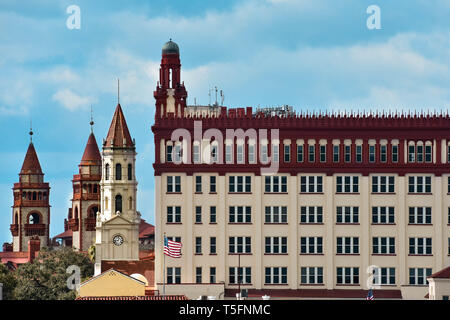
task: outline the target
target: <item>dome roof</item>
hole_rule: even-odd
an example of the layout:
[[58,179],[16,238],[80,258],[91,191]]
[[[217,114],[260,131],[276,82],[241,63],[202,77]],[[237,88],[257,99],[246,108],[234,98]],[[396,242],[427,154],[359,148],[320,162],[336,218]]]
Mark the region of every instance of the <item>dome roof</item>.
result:
[[162,54],[179,54],[179,48],[177,44],[171,40],[170,40],[163,45],[162,50]]

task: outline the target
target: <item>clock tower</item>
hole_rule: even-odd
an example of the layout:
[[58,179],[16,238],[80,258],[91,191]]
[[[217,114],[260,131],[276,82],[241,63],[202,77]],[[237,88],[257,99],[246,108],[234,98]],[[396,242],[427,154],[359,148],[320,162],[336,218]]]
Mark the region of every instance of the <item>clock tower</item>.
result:
[[129,132],[121,106],[118,103],[108,133],[107,138],[103,140],[102,165],[102,175],[100,183],[100,189],[101,193],[100,204],[101,211],[97,215],[95,244],[96,252],[95,275],[101,274],[101,260],[118,261],[124,261],[139,260],[139,234],[140,214],[136,209],[137,183],[135,175],[135,160],[136,156],[135,143]]

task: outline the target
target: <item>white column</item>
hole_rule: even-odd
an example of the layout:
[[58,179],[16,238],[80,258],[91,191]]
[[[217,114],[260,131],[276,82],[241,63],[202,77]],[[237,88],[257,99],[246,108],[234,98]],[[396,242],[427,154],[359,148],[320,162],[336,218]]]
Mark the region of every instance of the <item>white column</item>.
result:
[[360,284],[363,289],[367,289],[366,284],[369,274],[366,272],[371,263],[371,242],[370,213],[370,176],[360,176],[361,183],[360,184],[361,206],[359,214],[360,218],[361,234],[359,243],[360,243],[361,268],[360,272],[361,278]]
[[262,234],[263,232],[263,210],[262,206],[263,198],[263,189],[264,187],[262,182],[265,177],[259,176],[253,176],[254,180],[254,186],[252,186],[256,204],[255,208],[252,208],[252,216],[253,222],[257,231],[255,233],[255,237],[252,241],[252,249],[254,252],[254,264],[256,267],[252,269],[253,276],[252,279],[255,289],[261,289],[264,283],[263,276],[264,276],[262,271],[264,267],[263,266],[264,239]]
[[434,176],[434,186],[432,185],[434,189],[433,195],[434,195],[432,211],[432,221],[434,232],[434,237],[432,237],[432,247],[433,251],[435,268],[433,268],[433,272],[441,271],[444,267],[444,251],[446,247],[447,242],[443,228],[446,228],[446,223],[443,216],[443,194],[446,194],[445,186],[442,176]]
[[228,239],[226,238],[227,230],[226,232],[227,226],[226,219],[227,197],[226,176],[219,175],[217,179],[217,191],[220,201],[219,200],[216,213],[219,230],[217,237],[217,247],[218,259],[219,263],[217,267],[217,276],[218,282],[223,281],[226,283],[228,282],[226,278],[226,271],[229,265],[227,257],[227,245]]
[[395,210],[395,222],[398,226],[398,235],[396,252],[399,257],[399,262],[397,285],[401,286],[409,284],[407,278],[408,274],[407,265],[408,251],[407,244],[408,246],[408,241],[406,233],[407,222],[406,201],[407,189],[408,187],[406,183],[408,177],[404,176],[398,176],[398,183],[397,187],[398,193],[398,206]]
[[289,195],[288,218],[289,229],[288,236],[289,267],[289,277],[290,289],[298,289],[300,281],[299,276],[300,270],[298,261],[299,257],[299,236],[298,232],[299,228],[299,206],[297,202],[298,196],[298,191],[297,187],[299,183],[296,175],[294,176],[288,176],[289,181],[288,190]]
[[326,233],[323,240],[325,248],[324,251],[326,255],[326,265],[324,269],[324,276],[326,283],[326,287],[329,291],[334,288],[335,278],[334,280],[335,268],[334,258],[335,254],[334,245],[335,242],[334,229],[334,176],[324,176],[324,190],[326,198],[323,210]]

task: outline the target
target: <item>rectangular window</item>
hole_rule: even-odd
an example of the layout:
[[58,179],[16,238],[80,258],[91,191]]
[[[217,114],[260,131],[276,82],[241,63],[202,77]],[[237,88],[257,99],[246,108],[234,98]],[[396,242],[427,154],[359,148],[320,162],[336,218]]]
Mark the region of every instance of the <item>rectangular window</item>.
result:
[[181,207],[179,206],[168,206],[167,209],[167,223],[181,223]]
[[322,193],[323,191],[323,180],[322,176],[301,176],[300,179],[301,184],[300,187],[300,192],[303,193]]
[[372,176],[372,193],[394,193],[395,191],[395,177],[393,176]]
[[225,146],[226,156],[226,163],[231,164],[232,164],[233,160],[233,153],[232,155],[233,150],[232,145],[229,144]]
[[216,237],[210,237],[210,254],[215,254],[217,253],[216,248]]
[[408,192],[411,193],[431,193],[431,176],[409,176],[408,179]]
[[265,223],[287,223],[287,207],[285,206],[266,206],[265,209]]
[[210,206],[210,223],[215,223],[217,222],[216,217],[216,206]]
[[265,237],[265,254],[286,254],[287,252],[287,237]]
[[194,144],[193,147],[193,162],[196,163],[200,163],[200,146],[198,144]]
[[201,193],[202,191],[202,177],[200,176],[195,176],[195,192],[197,193]]
[[359,268],[357,267],[337,267],[337,284],[359,284]]
[[304,155],[303,149],[303,145],[297,145],[297,162],[303,162],[303,153]]
[[195,209],[195,223],[202,223],[202,207],[200,206],[196,206]]
[[409,145],[408,148],[408,162],[410,163],[414,163],[415,161],[415,145]]
[[447,152],[448,150],[447,155],[447,162],[450,163],[450,145],[448,145],[448,149]]
[[300,254],[323,254],[323,238],[321,237],[301,237],[300,240]]
[[229,252],[230,254],[241,253],[251,253],[251,238],[249,237],[229,237]]
[[358,193],[359,191],[359,177],[357,176],[337,176],[336,179],[336,193]]
[[265,284],[287,284],[287,267],[266,267],[265,270]]
[[210,163],[214,163],[218,162],[218,146],[214,145],[215,146],[211,146],[211,159]]
[[357,163],[361,163],[362,161],[362,145],[357,145],[356,148],[356,161]]
[[216,283],[216,267],[210,267],[210,283]]
[[210,176],[210,193],[216,193],[216,176]]
[[181,191],[181,177],[179,176],[167,176],[167,193],[180,193]]
[[172,162],[172,158],[173,146],[171,145],[167,145],[166,150],[166,162],[170,163]]
[[376,285],[395,285],[395,268],[379,267],[373,269],[373,284]]
[[395,212],[394,207],[378,207],[374,206],[373,208],[372,206],[372,223],[375,224],[394,224],[395,222]]
[[244,162],[244,146],[242,145],[237,145],[237,163],[239,164],[243,164]]
[[385,163],[387,162],[387,146],[385,145],[381,145],[380,148],[380,162]]
[[359,223],[359,207],[355,206],[354,207],[346,206],[347,207],[338,206],[336,211],[337,215],[336,220],[337,223],[350,223],[348,224],[355,223],[353,224]]
[[229,176],[229,193],[240,193],[244,192],[249,193],[251,192],[251,176]]
[[301,284],[323,284],[323,267],[301,267]]
[[300,209],[300,222],[303,223],[323,223],[323,207],[321,206],[302,206]]
[[430,207],[409,207],[409,224],[431,224],[432,222],[432,208]]
[[339,145],[334,145],[333,148],[333,161],[334,163],[338,163],[339,161],[339,149],[340,149]]
[[372,244],[373,254],[395,254],[395,238],[393,237],[373,237],[372,240]]
[[196,237],[195,240],[195,254],[202,254],[202,238],[200,237]]
[[167,279],[166,279],[168,284],[180,284],[181,282],[181,268],[179,267],[167,267]]
[[271,157],[272,162],[277,163],[279,162],[279,145],[277,145],[273,144],[272,147],[272,159]]
[[202,267],[196,267],[196,283],[202,283]]
[[409,254],[412,255],[431,255],[432,253],[432,238],[409,238]]
[[375,150],[375,145],[370,145],[369,148],[369,161],[370,163],[374,163],[375,161],[375,155],[376,157]]
[[284,145],[284,162],[290,162],[290,145]]
[[310,163],[314,163],[315,161],[315,145],[309,145],[308,154],[308,160]]
[[230,206],[229,209],[229,223],[251,223],[251,207],[249,206]]
[[350,145],[346,145],[345,147],[344,145],[344,161],[347,163],[351,162],[351,147]]
[[359,238],[357,237],[338,237],[337,240],[337,254],[359,254]]
[[175,163],[179,164],[180,162],[181,164],[182,156],[182,150],[180,145],[176,145],[174,149],[175,153],[174,151],[174,159]]
[[246,284],[251,284],[251,267],[229,267],[229,283],[232,284],[239,284],[237,283]]
[[432,146],[430,145],[426,145],[425,148],[425,162],[430,163],[432,162]]
[[409,284],[412,285],[424,285],[422,286],[428,285],[428,283],[427,279],[432,273],[432,269],[430,268],[409,268]]
[[326,145],[320,145],[320,162],[324,163],[325,161],[326,163]]
[[417,148],[417,161],[418,163],[422,163],[423,161],[423,156],[424,150],[422,145],[419,145],[415,148]]
[[255,163],[255,146],[253,144],[249,144],[248,147],[248,157],[249,163]]
[[398,146],[396,145],[392,145],[392,162],[394,163],[398,163]]
[[260,147],[261,153],[261,161],[263,164],[268,163],[268,149],[267,145],[261,145],[261,149]]
[[266,176],[265,179],[265,193],[286,193],[287,191],[287,176]]

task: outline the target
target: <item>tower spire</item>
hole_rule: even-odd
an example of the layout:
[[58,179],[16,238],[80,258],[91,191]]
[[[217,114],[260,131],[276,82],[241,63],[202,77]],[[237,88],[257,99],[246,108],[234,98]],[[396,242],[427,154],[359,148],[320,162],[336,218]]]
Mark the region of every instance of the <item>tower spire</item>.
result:
[[93,127],[94,123],[93,118],[93,113],[92,104],[91,106],[91,114],[90,119],[91,133],[93,133]]
[[118,77],[117,81],[118,85],[117,91],[118,89],[117,93],[118,91],[118,104],[120,104],[120,80]]
[[30,118],[30,129],[29,133],[30,137],[30,143],[32,143],[32,137],[33,133],[32,126],[32,121]]

